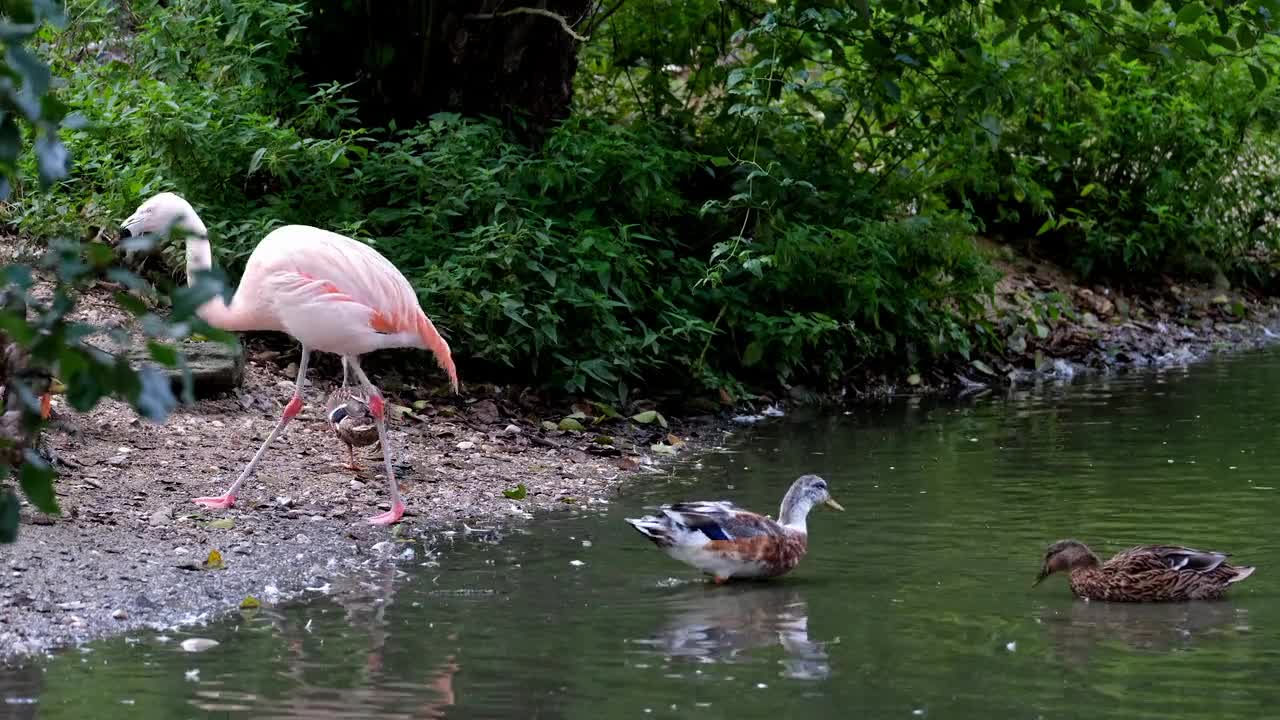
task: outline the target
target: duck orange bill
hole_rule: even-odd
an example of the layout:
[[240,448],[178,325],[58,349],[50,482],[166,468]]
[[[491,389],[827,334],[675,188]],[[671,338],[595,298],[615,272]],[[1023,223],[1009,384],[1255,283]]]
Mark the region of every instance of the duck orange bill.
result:
[[40,412],[42,419],[47,420],[51,417],[51,395],[48,393],[44,393],[40,399]]
[[844,509],[838,502],[831,498],[828,498],[825,502],[826,505],[836,510],[840,511],[844,511]]

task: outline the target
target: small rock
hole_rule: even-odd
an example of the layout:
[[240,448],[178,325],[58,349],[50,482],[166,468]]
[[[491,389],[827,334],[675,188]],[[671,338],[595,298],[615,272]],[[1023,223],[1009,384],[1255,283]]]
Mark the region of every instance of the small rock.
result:
[[[237,338],[232,347],[213,341],[185,342],[181,345],[186,367],[190,372],[194,393],[198,399],[233,390],[242,383],[244,375],[244,354]],[[184,384],[183,368],[170,368],[159,366],[151,359],[145,344],[129,350],[128,355],[135,365],[158,367],[168,378],[175,392],[180,392]]]
[[117,609],[112,613],[112,618],[118,620],[124,620],[128,618],[128,614],[123,608]]
[[508,424],[500,433],[500,435],[505,436],[512,436],[517,435],[521,433],[521,428],[513,424]]
[[200,652],[216,646],[220,644],[215,640],[203,638],[189,638],[181,642],[181,648],[187,652]]
[[129,458],[125,455],[116,455],[106,460],[106,464],[114,466],[119,466],[125,464]]
[[477,421],[485,423],[496,423],[499,418],[499,411],[494,401],[486,399],[475,403],[470,409],[470,413]]
[[152,513],[149,517],[149,524],[155,526],[168,524],[172,518],[172,507],[166,506]]
[[457,443],[456,448],[460,450],[469,450],[475,447],[475,443],[471,441],[464,441]]

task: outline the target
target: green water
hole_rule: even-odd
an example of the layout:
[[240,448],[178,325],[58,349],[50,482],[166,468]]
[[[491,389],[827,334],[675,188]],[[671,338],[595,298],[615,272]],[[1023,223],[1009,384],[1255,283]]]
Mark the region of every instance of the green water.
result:
[[[613,502],[541,519],[494,542],[457,535],[437,562],[419,560],[367,583],[365,596],[339,603],[320,601],[200,630],[224,644],[196,655],[144,634],[62,654],[45,665],[0,676],[1,712],[17,717],[84,718],[252,717],[257,718],[816,718],[1248,718],[1280,715],[1280,570],[1273,561],[1280,539],[1280,443],[1276,443],[1280,354],[1273,351],[1173,372],[947,405],[899,405],[840,417],[787,417],[726,439],[726,448],[672,474],[643,479]],[[817,511],[810,521],[811,554],[790,577],[767,583],[713,588],[659,552],[620,520],[662,501],[723,498],[771,513],[792,478],[807,471],[823,474],[848,512]],[[1230,552],[1260,570],[1223,602],[1113,607],[1074,601],[1060,575],[1031,590],[1044,546],[1073,535],[1105,553],[1138,542],[1177,542]]]

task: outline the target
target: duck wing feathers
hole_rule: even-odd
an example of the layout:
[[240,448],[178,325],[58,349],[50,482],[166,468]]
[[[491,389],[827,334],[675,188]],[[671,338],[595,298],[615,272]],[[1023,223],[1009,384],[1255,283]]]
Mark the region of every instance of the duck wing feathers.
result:
[[727,501],[677,503],[663,506],[660,511],[672,521],[691,530],[700,532],[710,540],[723,541],[741,540],[763,536],[775,536],[784,534],[784,529],[772,519],[738,507]]
[[1217,569],[1226,562],[1229,554],[1213,551],[1202,551],[1181,546],[1167,545],[1147,545],[1134,547],[1117,554],[1106,563],[1107,567],[1131,573],[1149,571],[1166,571],[1207,573]]

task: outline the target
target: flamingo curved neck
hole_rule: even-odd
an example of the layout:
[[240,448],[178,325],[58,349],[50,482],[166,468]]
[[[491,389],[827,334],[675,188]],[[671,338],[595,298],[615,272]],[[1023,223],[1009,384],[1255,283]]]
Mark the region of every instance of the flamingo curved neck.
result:
[[[214,327],[230,331],[252,329],[244,326],[242,314],[236,310],[238,293],[229,306],[220,295],[216,295],[197,309],[197,315]],[[212,268],[212,249],[206,234],[188,236],[186,243],[187,279],[189,286],[194,284],[196,272]]]

